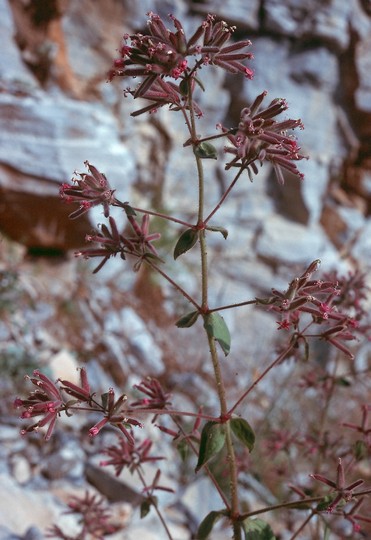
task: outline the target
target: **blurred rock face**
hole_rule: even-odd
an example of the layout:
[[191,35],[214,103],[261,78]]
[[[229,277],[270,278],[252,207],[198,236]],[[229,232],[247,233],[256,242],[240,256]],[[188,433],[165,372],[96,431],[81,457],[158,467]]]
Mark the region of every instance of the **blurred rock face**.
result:
[[[177,119],[165,110],[153,117],[141,118],[135,125],[129,115],[134,105],[122,97],[122,82],[107,85],[105,79],[123,32],[144,28],[148,10],[158,11],[164,17],[170,11],[185,21],[186,29],[210,11],[238,26],[239,35],[244,34],[253,41],[255,78],[252,82],[204,73],[215,90],[211,99],[201,103],[210,122],[208,129],[211,133],[217,121],[236,123],[241,109],[263,90],[269,90],[269,97],[288,98],[290,117],[301,117],[306,129],[300,136],[301,149],[312,158],[301,166],[307,178],[300,184],[288,177],[286,189],[280,190],[275,184],[270,170],[263,173],[260,187],[246,188],[253,208],[252,228],[271,237],[270,224],[275,213],[282,214],[281,227],[292,237],[291,221],[304,226],[328,246],[334,263],[333,243],[340,250],[364,230],[370,209],[370,174],[371,76],[370,63],[371,23],[369,3],[356,0],[306,3],[294,0],[208,1],[123,1],[89,2],[85,0],[1,1],[0,7],[2,45],[0,54],[0,230],[9,237],[29,247],[55,248],[64,251],[83,245],[85,234],[92,229],[88,219],[70,223],[67,217],[72,209],[60,203],[58,192],[60,183],[70,180],[74,169],[81,170],[86,159],[104,172],[126,201],[132,188],[156,204],[161,203],[164,187],[171,193],[172,207],[181,209],[188,196],[178,182],[193,166],[179,148],[169,143],[173,137],[182,143]],[[238,227],[243,215],[242,201],[236,201],[232,226]],[[223,166],[217,162],[212,173],[223,183]],[[253,237],[251,247],[264,245],[265,238]],[[276,260],[274,253],[267,253],[263,260]],[[218,196],[219,185],[211,187]],[[354,215],[358,226],[354,232]],[[343,213],[344,206],[352,211]]]

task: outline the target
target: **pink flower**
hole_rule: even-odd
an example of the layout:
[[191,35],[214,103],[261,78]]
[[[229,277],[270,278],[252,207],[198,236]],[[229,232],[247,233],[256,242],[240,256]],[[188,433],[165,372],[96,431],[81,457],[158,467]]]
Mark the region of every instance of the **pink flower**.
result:
[[68,217],[75,219],[87,212],[91,207],[103,204],[105,218],[109,216],[109,205],[113,203],[114,199],[114,190],[111,189],[106,177],[103,173],[99,172],[96,168],[87,161],[84,162],[87,167],[90,174],[84,173],[75,173],[79,176],[72,179],[73,185],[65,183],[60,186],[60,194],[63,200],[67,203],[77,203],[81,206]]
[[25,409],[21,415],[21,419],[28,419],[41,416],[42,418],[35,423],[21,430],[22,435],[33,431],[37,431],[41,428],[48,426],[45,436],[45,440],[49,440],[54,429],[57,418],[61,411],[65,410],[65,405],[60,390],[48,377],[37,370],[35,370],[32,377],[28,377],[31,382],[37,387],[37,390],[31,392],[28,398],[23,400],[19,398],[15,400],[14,405],[17,409],[22,407]]
[[[125,77],[142,77],[140,84],[133,90],[127,89],[125,94],[131,94],[136,98],[141,97],[153,101],[150,105],[141,109],[132,114],[137,115],[147,111],[151,112],[168,103],[174,111],[179,107],[187,107],[187,84],[193,81],[197,71],[208,65],[214,65],[233,73],[241,73],[248,78],[252,78],[253,73],[242,61],[252,58],[252,54],[245,50],[252,44],[248,40],[236,42],[228,45],[235,29],[223,21],[215,22],[215,16],[209,15],[188,40],[185,34],[185,30],[179,20],[170,15],[175,31],[169,30],[159,15],[150,11],[148,23],[148,34],[137,33],[130,35],[124,35],[119,57],[114,62],[113,66],[108,75],[109,82],[116,76]],[[179,86],[165,79],[181,80]]]
[[245,107],[241,112],[239,125],[237,129],[229,129],[219,126],[227,136],[232,146],[225,147],[225,151],[235,156],[226,166],[227,170],[234,166],[246,169],[251,179],[251,173],[258,173],[257,163],[261,164],[265,161],[271,162],[273,166],[280,185],[284,183],[282,168],[303,179],[303,174],[299,172],[294,162],[302,160],[305,156],[299,154],[300,148],[292,137],[286,134],[287,130],[298,128],[304,129],[301,120],[287,120],[279,122],[273,119],[288,108],[286,100],[282,99],[274,99],[266,109],[260,109],[261,104],[268,92],[264,92],[258,96],[250,107]]
[[134,267],[135,271],[139,268],[144,259],[148,257],[156,258],[161,261],[155,248],[151,243],[161,238],[161,233],[150,233],[149,228],[149,214],[144,214],[140,226],[132,215],[126,215],[133,231],[133,236],[125,236],[119,232],[115,221],[113,217],[109,215],[109,221],[110,229],[104,224],[102,224],[98,233],[86,236],[86,240],[93,243],[98,244],[98,247],[84,249],[75,253],[76,256],[82,256],[86,259],[98,257],[102,257],[102,260],[93,272],[97,273],[110,258],[119,255],[124,261],[127,255],[131,255],[137,258],[137,262]]

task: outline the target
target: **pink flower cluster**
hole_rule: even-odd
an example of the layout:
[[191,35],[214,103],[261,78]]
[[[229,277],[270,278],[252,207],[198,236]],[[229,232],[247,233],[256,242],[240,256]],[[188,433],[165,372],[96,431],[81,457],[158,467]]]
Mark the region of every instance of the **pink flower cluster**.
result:
[[247,171],[252,181],[252,172],[257,175],[258,171],[257,163],[261,164],[265,161],[272,163],[279,183],[284,185],[284,178],[282,172],[282,168],[302,179],[304,175],[299,172],[295,163],[306,157],[299,153],[300,149],[295,139],[287,134],[287,130],[292,130],[298,127],[303,129],[302,121],[289,119],[277,122],[274,118],[289,108],[285,99],[274,99],[266,109],[260,109],[261,104],[268,92],[264,92],[258,96],[250,107],[246,107],[241,111],[240,120],[237,130],[231,130],[219,125],[232,145],[225,148],[226,152],[235,156],[226,166],[227,170],[233,167],[238,167]]
[[[244,60],[252,58],[252,53],[245,51],[251,44],[250,40],[238,41],[228,45],[235,29],[223,21],[216,22],[214,15],[209,15],[196,30],[191,37],[187,39],[184,29],[178,19],[171,15],[175,31],[169,30],[159,15],[150,11],[148,23],[148,34],[144,35],[140,33],[129,35],[124,35],[120,53],[108,75],[110,81],[115,77],[142,77],[143,79],[133,91],[129,87],[125,92],[132,94],[135,98],[142,97],[151,101],[150,105],[135,112],[134,116],[147,111],[153,111],[166,104],[170,105],[173,110],[178,110],[183,107],[187,108],[187,94],[188,82],[193,82],[197,71],[206,65],[215,65],[231,73],[240,73],[249,78],[253,77],[253,72],[243,64]],[[198,115],[203,114],[198,109]]]

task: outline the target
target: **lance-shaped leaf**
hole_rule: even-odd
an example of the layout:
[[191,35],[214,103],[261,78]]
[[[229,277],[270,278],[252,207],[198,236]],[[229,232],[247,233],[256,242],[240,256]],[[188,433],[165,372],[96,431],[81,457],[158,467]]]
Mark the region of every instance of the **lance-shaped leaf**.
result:
[[248,448],[250,452],[252,451],[254,446],[255,440],[255,435],[253,430],[250,425],[245,419],[236,417],[230,420],[230,424],[232,431],[242,444]]
[[260,519],[247,519],[242,523],[242,527],[245,534],[245,540],[277,540],[269,524],[264,521]]
[[226,356],[230,353],[231,339],[230,334],[227,326],[222,316],[215,312],[204,315],[204,326],[208,335],[213,338],[218,342],[222,349]]
[[188,229],[182,233],[178,240],[176,245],[174,249],[174,253],[173,255],[175,260],[181,255],[186,252],[190,250],[196,243],[199,235],[199,231],[192,229]]
[[316,508],[317,511],[324,511],[328,509],[328,508],[335,499],[337,497],[336,493],[334,494],[330,494],[323,497],[323,498],[318,504]]
[[204,518],[199,527],[196,536],[196,540],[206,540],[210,534],[215,524],[221,517],[226,515],[226,510],[221,510],[219,511],[212,511]]
[[144,499],[141,504],[140,507],[140,515],[141,519],[142,519],[148,515],[151,509],[151,506],[153,506],[158,503],[157,502],[157,497],[156,497],[152,495],[151,498]]
[[199,143],[196,147],[195,146],[194,152],[196,156],[202,159],[217,159],[217,151],[215,147],[210,143],[206,141]]
[[192,326],[196,322],[199,315],[199,311],[193,311],[183,316],[175,323],[178,328],[187,328]]
[[188,456],[189,452],[189,446],[186,440],[184,439],[183,439],[177,444],[176,448],[183,462],[185,462]]
[[214,421],[208,421],[205,425],[202,431],[201,436],[199,452],[198,461],[195,471],[196,473],[214,456],[221,451],[225,443],[225,439],[226,437],[225,432],[224,425],[218,422]]
[[364,440],[357,440],[354,445],[353,448],[354,455],[356,460],[359,461],[367,458],[368,451],[368,447]]
[[146,499],[141,503],[140,508],[140,515],[141,519],[142,519],[148,515],[150,511],[152,502],[148,499]]
[[227,239],[228,235],[228,230],[223,227],[219,226],[207,226],[207,230],[209,230],[215,232],[219,232],[223,235],[224,239]]
[[136,212],[134,210],[129,204],[130,203],[125,202],[124,204],[123,202],[123,208],[127,216],[136,216]]

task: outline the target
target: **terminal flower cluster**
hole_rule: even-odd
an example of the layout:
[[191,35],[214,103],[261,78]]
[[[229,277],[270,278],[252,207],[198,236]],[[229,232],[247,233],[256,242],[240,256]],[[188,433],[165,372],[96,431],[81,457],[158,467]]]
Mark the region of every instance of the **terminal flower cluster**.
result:
[[[148,34],[137,33],[132,35],[124,35],[120,53],[108,75],[110,81],[115,77],[142,77],[143,79],[135,90],[127,89],[125,93],[131,93],[135,98],[140,97],[148,99],[152,101],[151,105],[133,114],[137,115],[148,110],[152,111],[163,105],[168,104],[177,111],[182,107],[182,102],[186,102],[187,86],[187,79],[194,77],[198,69],[208,65],[214,65],[232,73],[241,73],[248,78],[252,78],[253,72],[243,64],[244,59],[252,59],[252,53],[245,51],[252,43],[248,40],[240,41],[228,44],[232,37],[235,27],[229,26],[225,21],[215,21],[214,15],[209,15],[196,30],[190,38],[186,37],[184,29],[178,19],[171,15],[175,31],[169,30],[160,16],[150,11],[148,23]],[[180,84],[173,82],[180,80]]]

